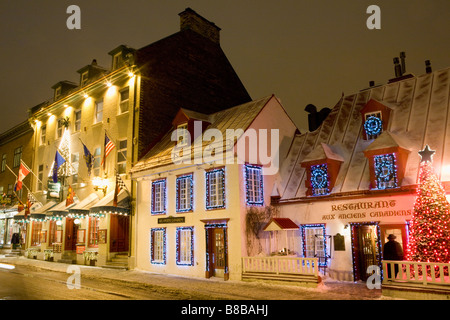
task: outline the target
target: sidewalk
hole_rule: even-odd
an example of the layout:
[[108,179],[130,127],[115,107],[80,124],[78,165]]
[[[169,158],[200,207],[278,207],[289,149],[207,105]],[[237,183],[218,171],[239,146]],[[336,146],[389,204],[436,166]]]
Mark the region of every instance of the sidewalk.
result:
[[[287,284],[277,284],[261,281],[252,282],[231,280],[227,281],[217,278],[206,279],[202,278],[191,278],[154,273],[138,270],[122,270],[79,265],[82,277],[101,279],[105,281],[122,281],[134,285],[147,285],[158,286],[160,290],[177,289],[198,292],[212,299],[253,300],[392,300],[381,295],[381,290],[369,290],[364,283],[357,283],[329,280],[325,279],[317,288],[305,288],[300,286]],[[23,257],[7,257],[0,255],[0,263],[12,264],[18,266],[24,266],[63,273],[67,273],[68,264],[30,259]]]

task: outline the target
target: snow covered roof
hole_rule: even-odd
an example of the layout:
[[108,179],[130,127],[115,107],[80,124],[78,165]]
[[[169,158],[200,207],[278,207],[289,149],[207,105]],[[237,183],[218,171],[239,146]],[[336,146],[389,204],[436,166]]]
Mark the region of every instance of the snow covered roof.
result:
[[[206,115],[202,114],[201,117],[183,108],[184,114],[189,114],[188,117],[202,118],[209,123],[207,129],[213,128],[219,130],[222,134],[224,138],[223,147],[227,149],[234,146],[234,142],[229,143],[225,141],[226,137],[226,130],[230,129],[235,130],[242,129],[243,133],[251,124],[260,112],[269,101],[277,98],[272,95],[221,111],[208,115],[206,120]],[[133,167],[132,172],[136,172],[154,167],[171,164],[173,163],[172,156],[172,150],[176,143],[171,140],[172,129],[164,135],[146,155],[141,158],[137,164]],[[201,141],[202,149],[203,150],[214,142],[214,148],[218,148],[219,144],[214,141]],[[201,134],[197,139],[203,140]],[[196,144],[195,140],[192,145]],[[239,135],[236,140],[240,137]]]
[[[369,165],[363,151],[378,148],[398,146],[410,151],[406,165],[402,186],[415,185],[417,179],[420,160],[418,153],[427,144],[436,152],[433,161],[435,172],[439,174],[442,181],[450,181],[450,172],[441,169],[445,166],[450,165],[450,108],[449,104],[450,88],[450,68],[445,69],[366,89],[359,92],[342,97],[319,128],[314,131],[296,135],[287,158],[282,163],[280,170],[279,188],[281,195],[281,200],[286,200],[305,197],[307,189],[305,185],[306,173],[306,168],[302,168],[300,164],[314,155],[318,147],[324,144],[336,149],[344,161],[341,166],[333,189],[330,194],[369,190],[370,184]],[[375,140],[363,140],[363,124],[361,111],[369,101],[375,101],[389,107],[391,111],[387,130]]]

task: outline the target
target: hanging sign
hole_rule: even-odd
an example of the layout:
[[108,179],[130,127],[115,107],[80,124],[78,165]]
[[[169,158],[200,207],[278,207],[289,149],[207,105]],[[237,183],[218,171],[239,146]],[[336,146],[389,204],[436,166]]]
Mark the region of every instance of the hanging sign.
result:
[[59,200],[60,198],[61,187],[61,183],[59,182],[55,183],[51,181],[48,181],[47,188],[47,199],[55,199]]

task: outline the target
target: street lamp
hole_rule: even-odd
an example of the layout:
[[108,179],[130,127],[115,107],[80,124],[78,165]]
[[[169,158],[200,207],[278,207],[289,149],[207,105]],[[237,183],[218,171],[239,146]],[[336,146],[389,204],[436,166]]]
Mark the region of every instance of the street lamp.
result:
[[95,192],[96,191],[102,190],[105,196],[107,191],[109,181],[106,177],[102,179],[103,178],[98,177],[94,177],[92,182],[94,187]]

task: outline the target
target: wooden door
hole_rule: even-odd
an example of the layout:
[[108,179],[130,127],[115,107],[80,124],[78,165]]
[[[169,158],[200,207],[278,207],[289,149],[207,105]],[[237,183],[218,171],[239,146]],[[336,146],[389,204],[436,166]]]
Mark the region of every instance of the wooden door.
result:
[[223,276],[226,281],[229,275],[227,269],[227,252],[226,245],[227,247],[226,238],[227,238],[225,228],[219,227],[214,228],[206,228],[207,252],[207,269],[205,275],[208,278],[212,276],[222,277]]
[[65,245],[64,247],[66,251],[75,251],[76,249],[76,240],[78,228],[78,225],[75,224],[73,218],[66,217],[66,224],[65,241]]
[[217,272],[217,269],[222,270],[225,268],[225,245],[224,232],[223,228],[215,228],[213,232],[213,247],[212,266],[212,270],[214,270],[214,274],[218,273]]
[[116,214],[111,214],[110,227],[110,252],[128,252],[129,250],[128,246],[129,240],[128,242],[129,234],[129,218],[130,217]]

